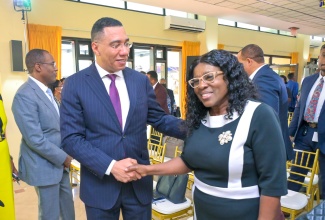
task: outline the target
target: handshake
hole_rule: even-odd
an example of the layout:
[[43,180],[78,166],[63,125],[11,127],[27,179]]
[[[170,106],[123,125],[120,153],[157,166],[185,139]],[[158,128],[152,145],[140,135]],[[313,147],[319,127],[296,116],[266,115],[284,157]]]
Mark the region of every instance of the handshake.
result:
[[147,166],[138,164],[136,160],[131,158],[127,158],[119,161],[116,161],[111,170],[111,174],[119,181],[125,183],[138,180],[147,175],[146,168],[146,167]]

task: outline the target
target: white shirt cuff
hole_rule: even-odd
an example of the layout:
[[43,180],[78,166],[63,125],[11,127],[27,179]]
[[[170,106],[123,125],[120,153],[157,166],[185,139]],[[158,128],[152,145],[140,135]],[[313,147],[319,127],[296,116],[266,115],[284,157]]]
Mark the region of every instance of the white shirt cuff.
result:
[[112,160],[110,164],[105,173],[106,175],[110,175],[110,173],[112,169],[114,164],[115,164],[116,160]]

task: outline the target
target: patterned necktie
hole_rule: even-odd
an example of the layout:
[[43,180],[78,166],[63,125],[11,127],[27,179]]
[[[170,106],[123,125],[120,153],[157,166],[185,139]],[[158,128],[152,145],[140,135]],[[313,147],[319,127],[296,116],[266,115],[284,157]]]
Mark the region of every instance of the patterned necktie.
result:
[[111,79],[111,83],[110,85],[109,92],[110,98],[114,108],[119,121],[121,128],[122,126],[122,117],[121,106],[119,94],[117,88],[115,84],[116,75],[114,74],[108,74],[107,76]]
[[59,109],[57,104],[54,99],[52,91],[48,88],[46,91],[46,93],[50,96],[50,100],[53,105],[55,108],[58,114],[59,114]]
[[313,122],[318,102],[323,86],[324,82],[324,80],[325,79],[321,78],[319,83],[316,87],[313,94],[304,116],[304,120],[308,122]]

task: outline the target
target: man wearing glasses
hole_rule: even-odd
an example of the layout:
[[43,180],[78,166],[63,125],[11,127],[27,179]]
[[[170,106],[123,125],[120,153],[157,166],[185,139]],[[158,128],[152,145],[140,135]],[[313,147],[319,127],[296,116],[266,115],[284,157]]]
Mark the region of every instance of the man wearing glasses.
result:
[[283,81],[268,65],[264,63],[264,54],[262,49],[257,45],[253,44],[249,44],[240,51],[237,56],[239,62],[243,64],[244,69],[257,88],[259,96],[259,101],[263,102],[267,104],[273,108],[279,117],[282,133],[286,149],[287,160],[291,160],[293,157],[293,149],[292,144],[289,138],[288,124],[287,120],[288,110],[288,102],[287,104],[288,97],[285,85]]
[[25,182],[35,187],[39,203],[39,220],[71,220],[75,219],[74,206],[69,178],[69,174],[66,169],[69,169],[72,158],[65,152],[61,148],[61,142],[59,118],[59,109],[48,86],[56,80],[57,72],[56,64],[52,56],[48,51],[40,49],[33,49],[27,53],[25,61],[29,74],[29,78],[18,90],[15,95],[12,106],[14,117],[22,136],[20,148],[19,167],[19,177]]
[[152,176],[142,177],[134,171],[126,174],[125,169],[134,163],[149,164],[146,129],[148,123],[160,132],[183,139],[184,134],[179,131],[180,120],[171,115],[167,115],[159,105],[156,100],[153,89],[147,76],[126,67],[131,44],[121,22],[112,18],[104,17],[95,22],[91,31],[92,48],[97,60],[90,66],[66,79],[62,93],[61,112],[61,125],[62,145],[65,151],[81,163],[80,199],[85,203],[87,219],[111,219],[118,220],[121,211],[124,219],[141,220],[151,220],[151,207],[153,183]]

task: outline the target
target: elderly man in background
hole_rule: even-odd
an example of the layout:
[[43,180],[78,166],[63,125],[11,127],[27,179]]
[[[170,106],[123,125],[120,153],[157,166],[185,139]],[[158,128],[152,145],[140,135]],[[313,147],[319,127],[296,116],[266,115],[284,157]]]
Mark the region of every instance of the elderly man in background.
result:
[[68,169],[72,159],[68,154],[61,149],[61,143],[59,109],[57,104],[49,87],[51,83],[55,82],[57,74],[57,69],[56,64],[52,56],[48,51],[40,49],[33,49],[27,53],[25,61],[29,74],[28,80],[19,88],[14,97],[12,108],[13,114],[18,127],[22,135],[20,148],[19,167],[19,177],[28,184],[34,186],[38,195],[39,207],[39,220],[71,220],[75,219],[74,205],[72,197],[72,190],[70,185]]

